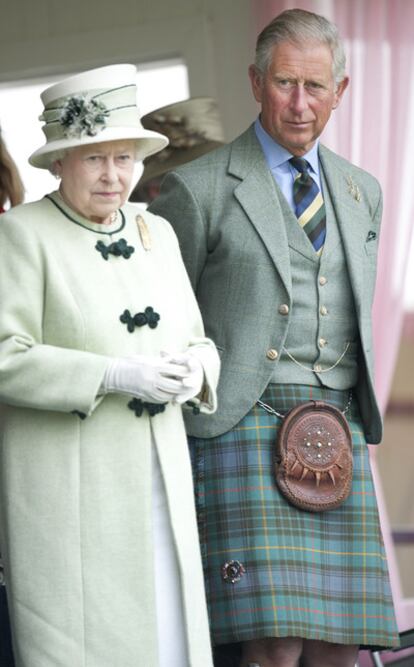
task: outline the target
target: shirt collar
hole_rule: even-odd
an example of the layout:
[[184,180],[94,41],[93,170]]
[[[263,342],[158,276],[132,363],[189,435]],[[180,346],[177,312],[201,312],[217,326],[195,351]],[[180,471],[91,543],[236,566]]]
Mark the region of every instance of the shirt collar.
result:
[[[288,161],[293,156],[290,152],[275,141],[267,132],[262,125],[259,117],[257,117],[254,126],[257,137],[261,146],[270,169],[275,169]],[[319,165],[318,154],[319,138],[309,152],[302,156],[302,157],[308,161],[311,167],[312,171],[319,175]]]

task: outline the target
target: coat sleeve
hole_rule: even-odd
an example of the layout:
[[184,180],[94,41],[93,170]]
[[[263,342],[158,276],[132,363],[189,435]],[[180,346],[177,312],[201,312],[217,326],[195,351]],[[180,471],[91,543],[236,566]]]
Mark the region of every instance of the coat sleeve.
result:
[[214,341],[204,336],[204,328],[201,315],[183,260],[177,238],[170,224],[164,218],[165,228],[168,238],[168,251],[174,253],[174,262],[178,268],[181,279],[180,291],[183,296],[186,307],[186,319],[189,327],[188,350],[198,357],[203,367],[204,373],[204,385],[200,397],[191,401],[204,413],[214,413],[217,408],[217,401],[216,390],[219,378],[220,360]]
[[54,346],[44,343],[42,325],[47,281],[47,258],[45,249],[27,220],[20,221],[18,214],[3,214],[0,224],[0,302],[1,306],[0,329],[0,401],[9,405],[56,411],[71,412],[76,411],[89,415],[102,399],[96,397],[108,362],[107,357],[85,351]]
[[211,414],[217,410],[217,396],[216,391],[219,377],[220,365],[220,359],[216,348],[214,344],[210,339],[198,339],[190,340],[189,347],[190,351],[199,359],[202,364],[204,372],[204,384],[200,396],[192,400],[201,412]]

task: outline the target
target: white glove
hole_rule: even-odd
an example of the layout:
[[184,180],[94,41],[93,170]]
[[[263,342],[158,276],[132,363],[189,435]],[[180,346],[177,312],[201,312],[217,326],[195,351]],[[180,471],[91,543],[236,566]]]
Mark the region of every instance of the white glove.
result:
[[135,355],[127,358],[116,358],[112,360],[105,373],[100,389],[104,393],[123,393],[130,394],[145,401],[157,403],[169,402],[180,394],[184,390],[183,379],[189,374],[185,366],[171,362],[171,360],[157,356]]
[[202,388],[204,381],[204,370],[201,362],[197,356],[188,351],[183,353],[166,354],[163,359],[168,359],[169,362],[180,365],[186,372],[181,383],[182,387],[180,392],[177,393],[173,399],[173,403],[182,404],[198,395]]

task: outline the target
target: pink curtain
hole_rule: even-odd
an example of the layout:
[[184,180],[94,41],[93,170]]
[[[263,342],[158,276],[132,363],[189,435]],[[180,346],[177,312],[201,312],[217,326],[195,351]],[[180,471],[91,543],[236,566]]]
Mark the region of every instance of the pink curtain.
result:
[[[385,411],[397,354],[404,315],[402,298],[410,243],[414,222],[414,191],[411,161],[414,147],[414,0],[252,0],[252,9],[257,33],[275,16],[285,9],[297,7],[320,13],[336,23],[345,44],[349,74],[351,81],[339,108],[335,111],[322,138],[323,142],[341,155],[375,175],[382,185],[384,196],[384,212],[379,255],[376,297],[373,310],[376,363],[376,389],[381,409]],[[371,458],[398,621],[400,630],[414,626],[414,600],[403,600],[386,510],[375,460],[375,448],[371,446]]]

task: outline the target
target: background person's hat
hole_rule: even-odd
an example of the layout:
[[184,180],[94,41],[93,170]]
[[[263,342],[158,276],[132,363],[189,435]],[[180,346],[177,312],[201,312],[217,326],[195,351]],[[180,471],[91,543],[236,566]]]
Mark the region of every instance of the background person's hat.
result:
[[169,145],[157,154],[144,159],[144,170],[139,182],[138,187],[146,182],[163,174],[178,166],[196,158],[208,152],[224,143],[223,132],[218,110],[217,103],[211,97],[197,97],[171,104],[155,110],[143,116],[141,122],[146,129],[163,133],[169,138]]
[[40,117],[46,124],[42,127],[47,142],[30,156],[29,161],[33,166],[48,169],[62,150],[78,146],[116,140],[136,140],[136,159],[140,160],[161,150],[168,144],[168,139],[161,134],[146,129],[142,126],[137,105],[136,70],[135,65],[122,64],[107,66],[87,71],[71,77],[51,86],[40,94],[45,109]]

